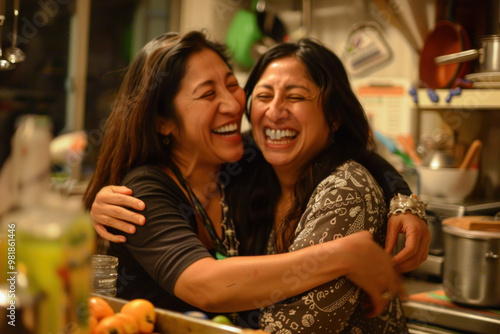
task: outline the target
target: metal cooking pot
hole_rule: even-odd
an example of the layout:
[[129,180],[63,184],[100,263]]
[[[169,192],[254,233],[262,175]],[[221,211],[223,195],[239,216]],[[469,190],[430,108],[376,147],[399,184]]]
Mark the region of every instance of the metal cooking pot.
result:
[[473,60],[478,59],[478,65],[477,72],[500,72],[500,35],[487,35],[479,39],[479,48],[440,56],[435,58],[435,63],[438,65],[442,65]]
[[484,307],[500,307],[500,232],[469,230],[454,226],[449,226],[443,225],[445,252],[443,282],[443,287],[446,295],[454,302],[461,304]]

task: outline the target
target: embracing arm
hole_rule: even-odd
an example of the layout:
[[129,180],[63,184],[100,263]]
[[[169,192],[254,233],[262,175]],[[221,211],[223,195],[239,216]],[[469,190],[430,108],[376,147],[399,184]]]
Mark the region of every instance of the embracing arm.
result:
[[340,276],[346,276],[361,287],[370,297],[374,312],[381,312],[387,302],[381,296],[388,289],[396,294],[401,288],[400,277],[393,267],[389,256],[373,240],[369,233],[363,232],[338,240],[311,247],[302,251],[282,254],[247,257],[234,257],[221,260],[214,260],[201,242],[193,227],[196,223],[194,212],[187,199],[173,180],[159,179],[161,174],[152,170],[147,173],[140,174],[127,184],[146,205],[145,216],[148,222],[142,226],[138,226],[135,234],[129,235],[124,245],[136,260],[163,289],[192,305],[209,312],[223,312],[247,310],[270,304],[280,299],[292,296]]
[[175,285],[175,295],[187,302],[204,310],[212,312],[228,312],[263,307],[303,292],[340,276],[345,276],[361,288],[370,296],[372,315],[380,314],[388,302],[382,296],[383,292],[389,290],[394,294],[402,292],[401,280],[393,267],[390,259],[373,240],[369,232],[363,231],[340,239],[309,247],[298,251],[275,255],[229,258],[222,260],[207,258],[196,261],[182,272]]
[[[108,186],[101,189],[97,195],[91,210],[91,215],[93,226],[97,233],[103,238],[116,243],[126,242],[126,236],[122,235],[116,235],[107,231],[106,226],[131,234],[135,233],[136,225],[140,226],[145,224],[145,220],[144,216],[136,212],[131,211],[126,208],[130,208],[140,212],[146,207],[143,201],[132,196],[132,190],[123,186]],[[406,239],[405,248],[393,258],[393,262],[399,272],[408,272],[418,267],[427,257],[430,240],[430,232],[425,222],[417,216],[410,213],[392,215],[388,222],[386,245],[386,252],[391,253],[396,243],[399,233],[406,234]],[[385,160],[379,158],[378,162],[382,161],[386,164]],[[394,168],[389,165],[389,171]],[[398,173],[394,169],[393,173]],[[382,184],[379,179],[379,184]]]
[[145,210],[145,202],[132,196],[133,192],[130,188],[123,186],[106,186],[100,190],[97,194],[90,211],[93,226],[97,233],[103,238],[112,242],[119,243],[126,241],[126,237],[122,235],[116,235],[108,232],[106,227],[111,227],[123,232],[131,234],[135,233],[136,229],[136,225],[145,225],[145,216],[129,210],[128,208],[140,211]]
[[[392,253],[400,233],[405,234],[406,239],[404,248],[397,254],[393,257],[393,262],[399,272],[407,272],[415,269],[428,257],[428,250],[430,243],[430,231],[425,221],[411,213],[391,215],[388,221],[387,234],[385,248],[387,253]],[[392,198],[399,193],[410,196],[412,192],[408,185],[401,175],[396,171],[394,167],[379,155],[372,152],[357,160],[371,173],[383,190],[387,206],[388,206]]]
[[398,272],[404,273],[415,269],[423,262],[427,259],[431,238],[430,231],[426,222],[414,214],[408,212],[404,214],[393,215],[389,218],[388,223],[385,248],[388,253],[392,252],[395,246],[399,233],[405,234],[405,246],[400,252],[393,257],[393,264]]
[[387,207],[389,205],[392,198],[399,193],[406,195],[411,195],[412,192],[407,183],[402,176],[389,162],[375,152],[369,152],[361,158],[356,160],[365,167],[372,175],[383,190]]

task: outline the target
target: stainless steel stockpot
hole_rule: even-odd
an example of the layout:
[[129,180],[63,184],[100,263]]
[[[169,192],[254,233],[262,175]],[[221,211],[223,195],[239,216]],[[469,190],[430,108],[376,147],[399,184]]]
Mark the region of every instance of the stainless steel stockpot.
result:
[[463,62],[478,59],[478,65],[475,72],[483,73],[488,72],[500,72],[500,35],[487,35],[480,38],[478,49],[473,49],[441,56],[435,58],[435,63],[439,65],[443,65],[452,63]]
[[444,258],[443,289],[446,295],[454,302],[473,306],[488,307],[492,307],[496,308],[500,307],[500,232],[483,231],[469,230],[453,226],[447,226],[443,226],[445,251]]

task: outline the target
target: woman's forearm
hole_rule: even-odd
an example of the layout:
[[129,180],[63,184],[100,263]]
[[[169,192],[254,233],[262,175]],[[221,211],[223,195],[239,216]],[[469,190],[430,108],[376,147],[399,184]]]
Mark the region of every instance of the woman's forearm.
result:
[[190,304],[208,312],[228,312],[259,308],[306,291],[340,276],[348,276],[353,282],[372,295],[392,288],[395,294],[398,290],[395,283],[397,276],[391,266],[390,259],[378,245],[374,243],[369,233],[365,231],[343,238],[289,253],[254,257],[238,257],[219,260],[208,258],[197,261],[188,267],[179,277],[175,286],[175,295]]
[[223,260],[215,260],[211,258],[207,258],[197,261],[187,268],[180,276],[175,286],[175,292],[176,296],[193,305],[210,312],[228,312],[259,308],[308,290],[332,279],[348,273],[348,267],[342,259],[333,260],[333,253],[339,253],[333,245],[319,245],[320,247],[313,247],[300,251],[276,255],[228,258]]

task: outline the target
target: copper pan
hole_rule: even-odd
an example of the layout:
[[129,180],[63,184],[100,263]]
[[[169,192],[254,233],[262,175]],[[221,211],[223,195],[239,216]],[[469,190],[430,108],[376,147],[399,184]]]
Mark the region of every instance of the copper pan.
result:
[[448,20],[444,20],[437,23],[434,29],[426,36],[423,49],[421,53],[419,65],[419,75],[422,86],[434,89],[452,87],[457,78],[462,78],[470,71],[470,67],[469,63],[453,63],[445,65],[437,65],[434,58],[444,55],[460,52],[466,50],[470,47],[470,41],[465,31],[461,25]]
[[460,52],[470,48],[470,42],[467,34],[465,30],[456,20],[456,16],[457,0],[451,0],[446,7],[446,19],[438,21],[433,29],[426,35],[423,48],[421,52],[419,66],[419,75],[422,86],[430,89],[447,88],[452,87],[458,78],[463,78],[470,70],[470,63],[455,63],[444,65],[436,65],[435,58],[443,55]]

